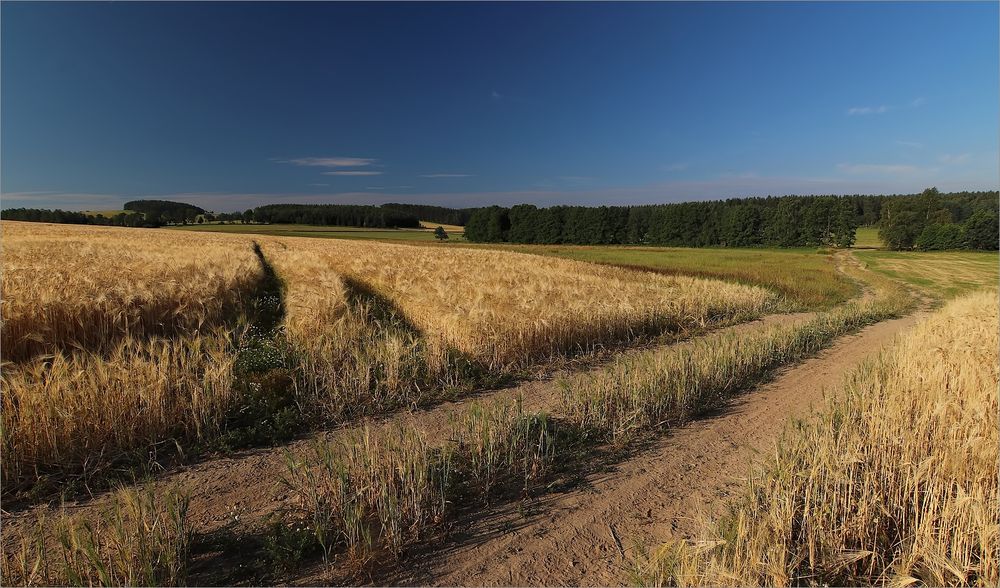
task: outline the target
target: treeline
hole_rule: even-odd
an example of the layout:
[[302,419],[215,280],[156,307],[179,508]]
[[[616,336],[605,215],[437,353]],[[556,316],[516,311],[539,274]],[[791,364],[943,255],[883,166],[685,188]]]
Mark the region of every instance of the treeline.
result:
[[274,204],[255,208],[245,214],[245,220],[261,223],[304,224],[334,226],[342,226],[384,228],[419,228],[419,219],[416,214],[384,206],[346,205],[320,205]]
[[1000,206],[997,192],[970,192],[942,194],[935,188],[930,188],[919,195],[893,198],[883,205],[879,226],[879,236],[889,249],[899,250],[915,248],[921,250],[941,250],[964,249],[997,250],[1000,237],[998,210]]
[[852,245],[858,222],[855,200],[851,197],[801,197],[792,196],[638,206],[607,206],[597,207],[561,206],[538,208],[532,205],[519,205],[511,208],[491,207],[482,209],[473,214],[465,228],[465,236],[469,241],[553,244],[623,244],[701,247],[708,246],[749,247],[766,245],[784,247],[830,245],[845,247]]
[[[559,206],[542,209],[529,204],[507,208],[495,206],[476,210],[465,226],[465,236],[469,241],[551,244],[623,244],[698,247],[713,246],[736,247],[772,246],[779,247],[819,246],[849,247],[853,244],[856,228],[861,225],[878,226],[884,231],[883,238],[890,248],[959,248],[996,249],[996,238],[987,229],[996,226],[998,192],[967,192],[943,194],[932,188],[919,195],[788,196],[639,206],[605,206],[601,207]],[[918,244],[918,238],[926,232],[925,238]]]
[[477,209],[475,208],[468,208],[456,209],[438,206],[413,204],[391,203],[386,203],[383,207],[414,215],[421,220],[436,223],[464,226],[468,221],[471,216]]
[[127,211],[144,213],[146,219],[152,223],[176,223],[195,222],[198,217],[205,214],[205,210],[197,206],[185,203],[160,200],[133,200],[125,203],[123,208]]
[[0,218],[5,220],[70,224],[115,226],[138,227],[155,227],[162,226],[163,222],[156,220],[147,219],[144,214],[135,212],[125,212],[106,217],[100,214],[92,216],[79,212],[59,210],[17,208],[15,209],[4,209],[0,214]]

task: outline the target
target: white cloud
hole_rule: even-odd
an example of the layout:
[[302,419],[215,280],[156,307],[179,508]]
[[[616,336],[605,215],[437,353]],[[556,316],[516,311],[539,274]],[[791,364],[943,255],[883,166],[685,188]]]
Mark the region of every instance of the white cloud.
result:
[[901,164],[857,164],[841,163],[836,166],[842,172],[855,175],[866,174],[911,174],[919,171],[919,168],[911,165]]
[[322,175],[335,176],[372,176],[383,175],[382,171],[353,170],[345,170],[343,171],[336,171],[322,172]]
[[883,104],[878,106],[852,107],[847,110],[847,115],[852,116],[859,115],[882,114],[887,112],[892,108]]
[[300,166],[319,167],[357,167],[366,166],[374,164],[377,160],[373,158],[345,157],[304,157],[306,158],[286,159],[288,160],[276,159],[272,161]]
[[474,177],[474,174],[452,173],[433,173],[429,174],[423,174],[419,177],[428,178],[463,178]]

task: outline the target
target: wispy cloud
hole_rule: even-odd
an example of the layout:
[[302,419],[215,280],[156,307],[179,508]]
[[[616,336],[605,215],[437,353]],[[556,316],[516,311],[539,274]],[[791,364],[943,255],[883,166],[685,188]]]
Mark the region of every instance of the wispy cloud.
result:
[[939,162],[946,164],[960,164],[967,163],[971,159],[972,155],[971,153],[963,153],[959,154],[944,154],[939,157]]
[[881,114],[888,112],[892,107],[885,105],[880,105],[877,106],[852,107],[847,110],[847,115],[852,116],[860,115]]
[[903,164],[861,164],[841,163],[837,165],[837,169],[845,173],[856,175],[865,174],[891,174],[895,175],[904,174],[911,174],[920,170],[916,166]]
[[428,174],[421,174],[420,177],[427,178],[463,178],[474,177],[474,174],[456,173],[432,173]]
[[901,106],[897,105],[885,105],[885,104],[874,106],[858,106],[847,109],[846,114],[849,116],[870,115],[875,114],[882,114],[902,108],[918,108],[927,102],[924,97],[918,97]]
[[373,176],[382,175],[383,171],[363,170],[344,170],[342,171],[334,171],[322,172],[322,175],[335,176]]
[[300,166],[338,168],[336,167],[360,167],[374,164],[378,160],[373,158],[345,157],[304,157],[306,158],[284,159],[273,159],[274,162]]

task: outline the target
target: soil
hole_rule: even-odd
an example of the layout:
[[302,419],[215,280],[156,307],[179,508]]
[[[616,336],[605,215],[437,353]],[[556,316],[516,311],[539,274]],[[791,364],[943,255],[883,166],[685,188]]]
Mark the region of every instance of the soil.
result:
[[[588,476],[584,483],[567,492],[546,495],[532,504],[502,505],[455,524],[463,530],[444,545],[412,558],[372,579],[375,584],[400,585],[484,586],[497,585],[621,585],[628,581],[626,565],[633,550],[674,539],[693,538],[703,520],[718,514],[739,491],[753,461],[765,457],[791,418],[806,418],[823,405],[825,396],[839,390],[845,374],[922,318],[920,314],[876,324],[854,335],[844,337],[826,351],[781,373],[777,378],[729,405],[725,410],[665,434],[654,446],[609,470]],[[325,582],[322,573],[306,579],[310,585]]]

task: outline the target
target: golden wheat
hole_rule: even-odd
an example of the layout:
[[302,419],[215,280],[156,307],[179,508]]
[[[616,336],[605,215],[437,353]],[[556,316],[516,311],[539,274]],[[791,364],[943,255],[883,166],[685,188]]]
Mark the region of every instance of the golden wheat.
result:
[[867,584],[996,586],[1000,578],[1000,497],[997,474],[1000,423],[998,419],[998,292],[986,290],[949,303],[946,307],[848,378],[844,397],[832,400],[820,419],[787,432],[774,457],[750,478],[744,500],[697,544],[671,543],[637,561],[637,579],[641,584],[716,585]]
[[[495,370],[598,344],[705,326],[713,321],[750,319],[773,307],[776,296],[762,288],[680,276],[671,277],[547,257],[488,250],[430,248],[340,240],[268,239],[260,240],[268,256],[279,260],[275,267],[327,265],[327,272],[354,280],[398,306],[405,318],[429,340],[442,339],[451,347]],[[323,279],[312,273],[312,280]]]
[[6,367],[2,374],[3,448],[2,474],[5,493],[47,474],[75,474],[100,469],[133,450],[151,448],[165,439],[205,439],[218,429],[220,421],[233,400],[232,356],[226,332],[207,335],[184,336],[174,340],[138,341],[132,338],[123,340],[107,355],[94,355],[80,352],[70,355],[57,354],[51,361]]
[[862,298],[823,313],[801,324],[780,324],[746,331],[711,334],[694,342],[627,356],[594,375],[585,375],[564,383],[563,411],[576,423],[613,441],[628,439],[633,435],[664,424],[681,423],[726,401],[732,396],[749,388],[775,368],[801,360],[824,348],[841,335],[900,314],[910,307],[913,299],[893,280],[849,266],[845,271],[854,278],[868,280],[869,291]]
[[[485,250],[447,250],[383,244],[261,237],[265,260],[256,258],[252,240],[246,236],[3,222],[3,357],[18,360],[4,369],[2,384],[5,493],[48,475],[89,474],[168,440],[206,440],[222,429],[228,410],[250,400],[237,391],[237,315],[257,307],[271,263],[283,285],[288,364],[294,371],[298,405],[325,419],[340,421],[421,401],[426,393],[559,354],[603,343],[752,318],[772,307],[776,297],[765,289],[706,280],[663,276],[563,260]],[[252,363],[279,348],[269,343],[240,356]]]
[[4,360],[21,361],[67,349],[100,350],[121,338],[195,330],[204,325],[215,324],[238,307],[261,279],[261,269],[246,237],[220,236],[159,230],[95,227],[2,221],[2,231],[2,355]]

